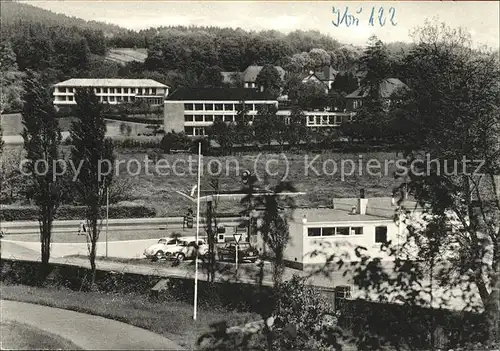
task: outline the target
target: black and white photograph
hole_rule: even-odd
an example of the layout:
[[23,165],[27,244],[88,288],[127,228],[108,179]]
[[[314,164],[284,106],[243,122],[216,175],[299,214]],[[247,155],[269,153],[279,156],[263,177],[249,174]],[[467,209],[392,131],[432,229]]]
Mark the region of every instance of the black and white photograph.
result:
[[414,351],[500,351],[500,1],[324,1],[0,0],[0,349],[5,350],[107,350]]

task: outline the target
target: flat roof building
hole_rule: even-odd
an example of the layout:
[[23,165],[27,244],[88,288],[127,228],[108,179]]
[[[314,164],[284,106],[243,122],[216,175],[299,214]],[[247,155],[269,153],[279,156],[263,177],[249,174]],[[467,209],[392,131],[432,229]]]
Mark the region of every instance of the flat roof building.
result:
[[59,106],[65,106],[77,104],[76,103],[74,94],[78,88],[93,88],[94,91],[100,102],[110,104],[131,103],[139,99],[146,101],[149,105],[162,105],[169,92],[169,86],[150,79],[115,79],[73,78],[54,85],[54,105]]
[[165,100],[164,117],[164,130],[167,132],[173,131],[178,132],[184,132],[189,136],[202,136],[206,135],[207,127],[211,126],[217,117],[226,122],[235,122],[239,111],[244,103],[248,110],[248,116],[256,116],[257,110],[263,105],[271,105],[277,107],[278,103],[276,99],[271,98],[267,93],[256,90],[258,89],[240,88],[209,88],[187,89],[177,89]]
[[[175,91],[165,100],[164,119],[164,131],[184,132],[188,136],[203,136],[207,134],[207,128],[212,125],[217,117],[228,123],[237,122],[237,116],[243,102],[248,110],[248,115],[252,121],[261,105],[272,105],[279,108],[279,101],[270,97],[267,93],[255,89],[245,88],[203,88],[199,89],[180,89]],[[333,111],[304,111],[306,127],[314,128],[337,127],[346,121],[351,121],[355,114],[347,112]],[[291,110],[278,110],[277,115],[286,118],[290,116]]]
[[[291,267],[304,270],[323,266],[327,263],[342,260],[346,262],[360,260],[355,251],[360,247],[365,248],[364,254],[384,260],[393,260],[395,256],[391,256],[382,247],[390,241],[395,248],[401,245],[407,241],[407,230],[402,220],[395,221],[396,216],[407,216],[416,220],[421,210],[415,201],[406,200],[400,208],[392,197],[367,198],[361,197],[359,198],[334,198],[331,207],[317,208],[297,208],[292,211],[288,222],[289,226],[290,238],[284,252],[284,258],[287,265]],[[267,250],[259,234],[252,236],[252,243],[262,250]],[[397,211],[403,208],[408,211]]]

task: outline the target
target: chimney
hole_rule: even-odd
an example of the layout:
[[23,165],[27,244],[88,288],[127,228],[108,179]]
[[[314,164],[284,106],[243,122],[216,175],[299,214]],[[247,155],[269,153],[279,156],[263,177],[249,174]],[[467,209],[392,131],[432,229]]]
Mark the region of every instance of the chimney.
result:
[[303,224],[306,224],[307,223],[307,219],[306,215],[304,215],[302,221]]
[[314,74],[314,71],[310,70],[309,73],[310,75]]
[[365,191],[364,189],[360,189],[360,195],[358,201],[358,206],[359,214],[364,215],[366,214],[367,205],[368,203],[368,199],[365,198]]

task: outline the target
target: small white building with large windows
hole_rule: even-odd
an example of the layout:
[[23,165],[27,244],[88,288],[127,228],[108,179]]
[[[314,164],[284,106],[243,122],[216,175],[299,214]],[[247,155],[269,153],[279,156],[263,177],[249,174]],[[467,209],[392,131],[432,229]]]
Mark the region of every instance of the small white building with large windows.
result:
[[[421,209],[416,202],[407,200],[400,206],[392,197],[367,198],[361,197],[359,198],[343,198],[333,199],[332,207],[316,208],[300,208],[294,209],[288,222],[290,235],[290,239],[284,253],[284,258],[287,265],[294,268],[305,270],[311,267],[323,266],[328,262],[335,262],[339,260],[346,262],[360,260],[356,253],[360,247],[365,248],[361,251],[372,258],[377,257],[383,260],[392,260],[396,257],[382,248],[390,242],[391,247],[397,248],[407,241],[407,231],[403,221],[403,216],[409,216],[418,219]],[[261,250],[266,250],[258,234],[253,241]]]
[[94,92],[101,103],[113,104],[128,103],[132,103],[140,99],[153,106],[161,106],[169,93],[169,86],[150,79],[113,79],[73,78],[54,85],[54,105],[61,106],[76,105],[75,93],[78,88],[93,88]]

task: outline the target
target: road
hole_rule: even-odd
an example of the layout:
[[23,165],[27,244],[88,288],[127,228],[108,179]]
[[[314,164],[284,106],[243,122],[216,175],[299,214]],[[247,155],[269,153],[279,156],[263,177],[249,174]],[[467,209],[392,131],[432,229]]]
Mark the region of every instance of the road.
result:
[[[38,338],[47,336],[58,340],[58,345],[74,345],[79,349],[98,350],[180,350],[184,349],[172,341],[162,336],[143,329],[120,322],[100,317],[67,310],[32,304],[12,301],[0,300],[1,308],[1,325],[27,326],[29,330],[36,330]],[[24,345],[19,345],[21,340],[12,337],[4,340],[14,344],[5,344],[2,337],[2,349],[18,349]]]

